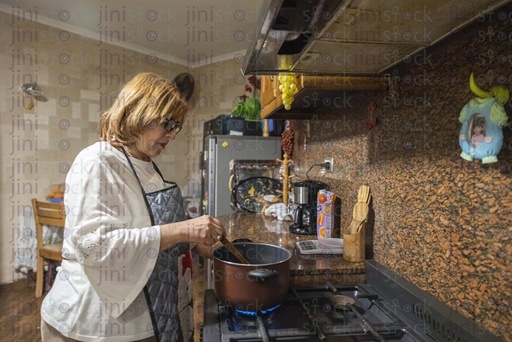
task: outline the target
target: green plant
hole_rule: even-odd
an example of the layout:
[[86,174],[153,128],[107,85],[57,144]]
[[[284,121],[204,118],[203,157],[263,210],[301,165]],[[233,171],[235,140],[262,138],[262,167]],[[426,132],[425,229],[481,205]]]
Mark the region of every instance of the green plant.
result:
[[[261,120],[260,114],[261,112],[261,106],[259,98],[257,97],[260,87],[260,79],[255,76],[251,76],[247,78],[249,83],[245,85],[245,93],[237,98],[237,104],[232,111],[233,115],[241,117],[249,121],[257,121]],[[247,93],[252,94],[250,98]]]

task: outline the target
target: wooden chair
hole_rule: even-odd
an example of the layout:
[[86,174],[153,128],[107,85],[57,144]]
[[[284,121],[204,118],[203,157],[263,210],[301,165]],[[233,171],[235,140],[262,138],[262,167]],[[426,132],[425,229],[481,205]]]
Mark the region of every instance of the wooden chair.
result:
[[44,260],[62,261],[61,251],[62,247],[62,242],[57,243],[55,244],[43,245],[43,225],[60,227],[64,230],[65,220],[65,211],[63,203],[54,203],[38,201],[37,199],[32,199],[32,203],[35,222],[37,242],[37,263],[36,286],[36,298],[41,297],[43,292],[44,264]]

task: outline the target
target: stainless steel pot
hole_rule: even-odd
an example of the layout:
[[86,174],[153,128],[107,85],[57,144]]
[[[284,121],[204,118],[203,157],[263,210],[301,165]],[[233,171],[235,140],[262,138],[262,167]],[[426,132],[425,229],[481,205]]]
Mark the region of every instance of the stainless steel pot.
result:
[[213,253],[213,270],[214,274],[213,285],[214,291],[220,302],[238,310],[256,312],[272,308],[282,303],[289,289],[290,267],[291,252],[284,248],[275,245],[258,243],[232,243],[250,263],[249,265],[239,263],[235,256],[231,254],[225,246],[217,247]]

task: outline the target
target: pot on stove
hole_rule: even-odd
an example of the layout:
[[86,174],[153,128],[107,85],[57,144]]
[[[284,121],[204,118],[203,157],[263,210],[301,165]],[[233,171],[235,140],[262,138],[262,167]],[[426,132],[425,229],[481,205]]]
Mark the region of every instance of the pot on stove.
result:
[[240,264],[235,256],[224,246],[217,247],[213,252],[213,288],[217,297],[221,303],[240,311],[259,312],[271,309],[281,304],[289,290],[290,266],[291,252],[284,248],[269,244],[246,242],[237,242],[232,243],[251,264]]

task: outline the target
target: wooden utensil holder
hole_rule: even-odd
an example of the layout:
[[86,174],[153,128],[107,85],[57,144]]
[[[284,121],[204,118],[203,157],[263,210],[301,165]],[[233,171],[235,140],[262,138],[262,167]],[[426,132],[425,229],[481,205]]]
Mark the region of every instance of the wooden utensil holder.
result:
[[343,256],[344,260],[351,262],[360,262],[364,261],[365,257],[365,225],[364,222],[360,230],[354,234],[343,234],[343,240],[344,244],[343,251]]

